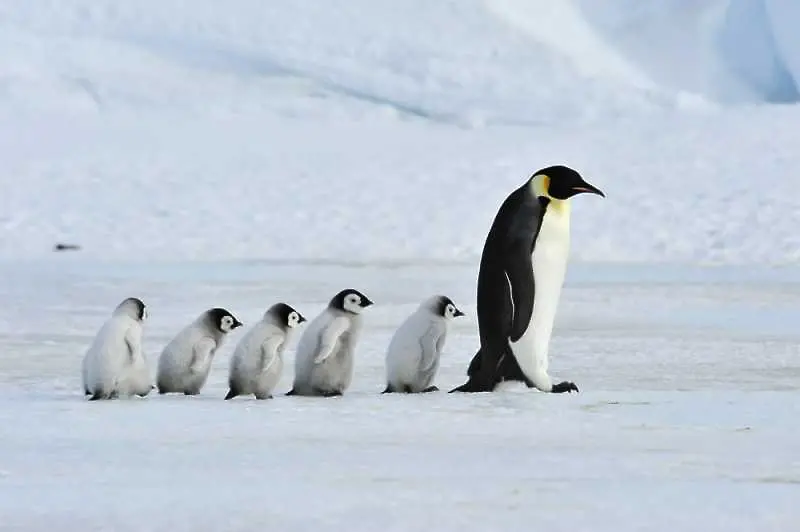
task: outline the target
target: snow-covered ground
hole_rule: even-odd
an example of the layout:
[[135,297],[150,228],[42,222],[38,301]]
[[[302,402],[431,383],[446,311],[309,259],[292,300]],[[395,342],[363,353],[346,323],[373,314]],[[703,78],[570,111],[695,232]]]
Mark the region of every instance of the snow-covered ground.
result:
[[[254,262],[137,264],[53,261],[2,265],[3,301],[14,301],[13,312],[5,310],[0,339],[5,348],[0,367],[0,514],[4,530],[250,530],[261,525],[283,530],[526,530],[533,526],[556,531],[665,530],[792,531],[800,515],[796,500],[800,481],[797,347],[800,292],[795,269],[720,267],[716,268],[583,265],[572,269],[551,356],[554,376],[575,380],[582,393],[556,396],[518,389],[479,395],[437,393],[421,396],[383,396],[383,353],[394,326],[428,294],[444,291],[469,314],[453,328],[437,383],[446,390],[459,384],[477,341],[472,286],[474,266],[453,264],[365,265]],[[144,335],[151,364],[171,335],[206,306],[225,305],[248,325],[273,301],[284,298],[312,317],[330,294],[352,284],[375,300],[367,316],[352,390],[339,399],[277,397],[265,403],[245,398],[224,402],[227,361],[237,335],[218,354],[206,389],[197,397],[152,396],[139,400],[87,404],[80,392],[79,361],[93,332],[121,296],[139,294],[153,312]],[[293,344],[279,392],[291,387]]]
[[[322,1],[38,0],[0,3],[0,297],[0,530],[154,530],[388,530],[794,531],[799,520],[800,278],[800,140],[800,16],[796,0],[368,0]],[[579,395],[554,396],[523,390],[475,395],[382,396],[383,351],[394,327],[427,295],[444,291],[469,313],[453,330],[438,382],[446,390],[460,383],[477,344],[474,299],[478,255],[499,202],[535,170],[557,162],[573,165],[608,196],[575,198],[572,214],[573,256],[552,350],[552,374],[578,383]],[[203,395],[87,404],[79,390],[80,358],[95,331],[120,299],[137,294],[153,311],[144,336],[151,363],[170,336],[205,308],[223,304],[248,324],[279,298],[312,315],[345,285],[361,289],[377,302],[369,313],[353,389],[343,398],[224,402],[226,365],[232,344],[222,349]],[[77,253],[53,254],[57,242],[80,244]],[[292,382],[289,363],[280,390]]]

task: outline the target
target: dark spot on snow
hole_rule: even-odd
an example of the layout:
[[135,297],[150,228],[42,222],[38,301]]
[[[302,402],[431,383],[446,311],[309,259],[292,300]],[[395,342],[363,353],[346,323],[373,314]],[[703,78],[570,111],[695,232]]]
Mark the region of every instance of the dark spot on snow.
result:
[[53,251],[59,252],[64,251],[76,251],[81,249],[79,245],[73,244],[58,243],[54,245]]

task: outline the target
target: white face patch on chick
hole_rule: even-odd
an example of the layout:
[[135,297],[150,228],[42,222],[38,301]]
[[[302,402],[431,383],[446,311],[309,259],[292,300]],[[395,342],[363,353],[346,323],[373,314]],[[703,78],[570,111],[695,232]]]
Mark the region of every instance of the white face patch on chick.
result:
[[361,305],[361,299],[358,295],[354,294],[348,294],[345,298],[342,306],[345,311],[351,312],[355,314],[359,314],[363,309]]
[[220,330],[226,333],[230,332],[233,329],[234,321],[232,317],[227,315],[221,319],[220,326]]
[[297,312],[293,311],[289,314],[287,321],[287,326],[290,328],[294,328],[298,326],[301,322],[301,320],[300,316]]

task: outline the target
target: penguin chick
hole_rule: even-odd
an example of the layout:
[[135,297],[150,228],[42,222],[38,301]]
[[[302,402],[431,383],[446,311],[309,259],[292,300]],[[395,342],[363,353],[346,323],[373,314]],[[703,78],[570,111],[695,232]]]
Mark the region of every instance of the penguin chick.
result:
[[278,303],[271,306],[264,314],[261,320],[252,327],[240,340],[230,359],[228,384],[229,388],[225,401],[238,396],[253,394],[259,400],[272,398],[272,392],[280,379],[284,367],[283,353],[296,327],[307,320],[297,311],[286,303]]
[[332,298],[327,306],[304,330],[298,343],[295,359],[295,374],[293,387],[286,395],[323,396],[327,397],[342,395],[352,382],[355,347],[359,339],[362,326],[362,311],[374,303],[366,296],[356,289],[346,289],[341,291]]
[[137,395],[145,398],[153,388],[148,366],[142,350],[142,325],[149,315],[144,303],[139,298],[131,297],[125,299],[116,307],[111,316],[98,331],[92,343],[85,354],[82,363],[82,377],[84,394],[92,400],[107,399]]
[[439,367],[440,358],[452,320],[464,314],[448,296],[436,295],[427,299],[398,327],[391,340],[386,353],[386,368],[387,386],[383,393],[391,393],[395,392],[414,393],[438,391],[437,387],[432,384]]
[[181,330],[167,345],[162,352],[159,359],[156,383],[160,394],[173,393],[182,393],[186,395],[197,395],[207,381],[214,355],[229,333],[243,324],[224,308],[213,308],[204,312],[194,321]]

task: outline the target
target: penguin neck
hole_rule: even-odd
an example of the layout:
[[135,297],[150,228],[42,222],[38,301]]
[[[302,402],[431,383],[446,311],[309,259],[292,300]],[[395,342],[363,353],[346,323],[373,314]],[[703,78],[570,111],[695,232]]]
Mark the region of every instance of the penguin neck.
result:
[[564,218],[568,223],[570,216],[570,211],[571,209],[569,200],[562,200],[551,198],[549,198],[547,209],[548,211],[557,216]]

